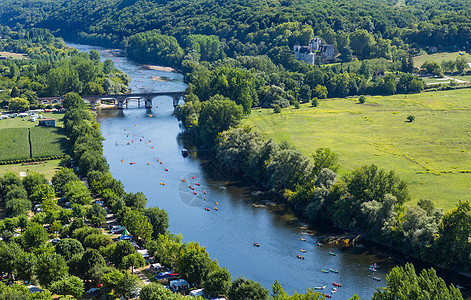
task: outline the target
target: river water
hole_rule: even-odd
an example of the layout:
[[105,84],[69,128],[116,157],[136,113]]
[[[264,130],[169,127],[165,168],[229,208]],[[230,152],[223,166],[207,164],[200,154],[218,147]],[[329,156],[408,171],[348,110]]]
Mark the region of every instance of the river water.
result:
[[[251,190],[242,183],[224,181],[208,167],[208,162],[200,159],[194,148],[189,148],[191,154],[186,158],[182,157],[183,140],[178,135],[183,131],[174,116],[171,98],[162,96],[154,99],[152,109],[139,108],[137,103],[131,101],[125,110],[98,110],[98,117],[103,137],[104,154],[114,177],[122,181],[127,192],[143,192],[148,200],[148,206],[157,206],[166,210],[170,219],[169,232],[182,233],[184,241],[196,241],[207,247],[210,257],[218,260],[219,264],[231,272],[233,279],[242,276],[259,282],[270,291],[273,283],[278,280],[287,292],[304,292],[308,287],[327,286],[323,292],[331,294],[332,282],[338,282],[343,285],[331,298],[336,299],[348,299],[356,293],[363,299],[370,299],[376,288],[386,285],[385,275],[395,264],[406,263],[390,254],[380,255],[381,252],[364,247],[341,249],[317,245],[316,232],[308,229],[301,223],[295,222],[266,208],[254,207],[253,203],[262,199],[251,196]],[[182,91],[186,88],[181,74],[146,69],[124,57],[115,56],[111,51],[99,47],[67,44],[87,53],[92,49],[96,49],[103,59],[112,59],[117,67],[131,76],[132,80],[130,86],[133,92]],[[375,274],[368,270],[368,265],[375,262],[381,266]],[[321,272],[331,268],[339,270],[338,274]],[[374,275],[380,277],[381,281],[372,280]],[[302,255],[305,259],[298,259],[296,255]],[[336,256],[330,255],[329,251],[335,252]],[[154,80],[163,77],[166,81]],[[254,247],[256,241],[261,247]]]

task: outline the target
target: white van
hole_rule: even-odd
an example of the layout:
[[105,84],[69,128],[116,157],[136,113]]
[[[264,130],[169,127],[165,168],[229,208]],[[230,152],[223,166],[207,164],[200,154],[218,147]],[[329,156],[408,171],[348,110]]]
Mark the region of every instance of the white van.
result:
[[189,294],[190,297],[195,297],[202,296],[203,298],[204,294],[204,293],[203,289],[198,289],[191,291]]

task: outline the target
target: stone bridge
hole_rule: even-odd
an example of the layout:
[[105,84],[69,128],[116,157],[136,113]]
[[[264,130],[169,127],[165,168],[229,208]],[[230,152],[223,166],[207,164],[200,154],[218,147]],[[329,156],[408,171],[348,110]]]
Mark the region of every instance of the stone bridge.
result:
[[[95,109],[96,105],[100,103],[104,100],[112,100],[117,102],[117,108],[122,109],[127,105],[129,101],[137,101],[139,107],[142,100],[144,103],[146,108],[152,108],[152,100],[157,97],[162,96],[170,96],[173,100],[173,106],[176,107],[180,99],[184,99],[185,92],[154,92],[152,93],[140,93],[126,94],[104,95],[95,95],[81,96],[84,100],[90,103],[92,109]],[[62,104],[63,100],[63,96],[59,97],[44,97],[38,99],[39,103],[44,104],[49,104],[53,105],[58,103]]]

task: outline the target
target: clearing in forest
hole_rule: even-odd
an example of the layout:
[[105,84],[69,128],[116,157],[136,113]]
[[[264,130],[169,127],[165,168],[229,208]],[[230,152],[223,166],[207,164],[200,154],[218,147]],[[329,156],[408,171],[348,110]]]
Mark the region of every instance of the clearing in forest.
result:
[[[421,199],[429,199],[436,203],[438,207],[450,209],[460,200],[469,200],[471,193],[471,102],[471,92],[467,89],[448,91],[422,93],[418,94],[368,97],[365,104],[359,104],[357,98],[330,99],[322,100],[316,108],[307,103],[302,105],[299,110],[292,107],[282,109],[281,114],[275,114],[272,109],[261,109],[253,110],[249,118],[243,122],[252,126],[277,142],[285,140],[309,157],[318,147],[328,147],[338,155],[341,166],[340,175],[366,164],[375,164],[384,169],[393,170],[409,184],[409,189],[414,201]],[[415,116],[415,121],[408,123],[406,119],[410,115]]]

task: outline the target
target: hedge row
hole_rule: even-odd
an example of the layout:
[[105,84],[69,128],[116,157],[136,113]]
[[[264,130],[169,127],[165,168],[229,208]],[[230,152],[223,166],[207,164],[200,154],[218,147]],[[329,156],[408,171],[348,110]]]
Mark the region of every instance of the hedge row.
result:
[[44,157],[40,157],[24,159],[10,160],[6,160],[0,161],[0,165],[16,164],[30,162],[35,162],[49,160],[62,159],[69,155],[63,154],[65,155],[48,156]]

